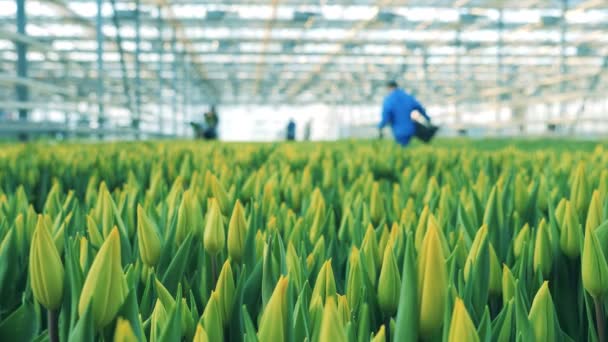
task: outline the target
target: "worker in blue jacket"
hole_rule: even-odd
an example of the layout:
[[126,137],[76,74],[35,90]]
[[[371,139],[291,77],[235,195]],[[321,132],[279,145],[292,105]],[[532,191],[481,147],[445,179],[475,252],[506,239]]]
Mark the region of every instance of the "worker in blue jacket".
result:
[[426,120],[430,122],[430,118],[426,113],[425,108],[411,95],[400,89],[395,81],[389,81],[387,85],[389,93],[384,100],[382,112],[382,119],[378,126],[380,130],[380,137],[382,128],[389,124],[392,128],[393,134],[396,142],[403,146],[407,145],[416,132],[415,124],[410,114],[414,111],[419,112]]

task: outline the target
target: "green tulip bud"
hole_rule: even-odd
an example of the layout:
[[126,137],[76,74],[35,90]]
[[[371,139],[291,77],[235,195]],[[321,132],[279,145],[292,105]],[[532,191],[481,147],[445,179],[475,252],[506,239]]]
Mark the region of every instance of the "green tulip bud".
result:
[[334,297],[336,294],[336,285],[334,276],[331,264],[331,260],[327,260],[323,265],[320,270],[317,277],[313,291],[313,296],[316,295],[320,296],[325,303],[328,297]]
[[209,299],[205,308],[201,319],[203,327],[210,341],[223,341],[224,337],[222,317],[222,311],[219,297],[216,291],[212,291]]
[[161,301],[157,299],[150,319],[151,323],[150,332],[150,342],[160,341],[160,336],[162,333],[167,322],[167,314],[166,310]]
[[90,215],[87,215],[87,230],[90,242],[91,242],[92,246],[99,248],[103,243],[103,237],[102,237],[95,221]]
[[79,315],[83,315],[90,304],[96,327],[101,328],[105,326],[112,321],[126,298],[128,291],[127,283],[122,270],[121,261],[121,250],[119,233],[116,227],[110,233],[108,237],[101,247],[94,260],[84,282],[79,302],[78,309]]
[[[287,336],[286,327],[287,324],[291,324],[291,322],[287,322],[287,298],[288,278],[281,276],[262,314],[260,321],[258,333],[258,341],[285,341]],[[213,341],[220,341],[218,340],[212,340]]]
[[516,290],[516,284],[515,279],[510,269],[503,263],[502,278],[502,287],[503,303],[506,303],[511,300],[515,296]]
[[560,246],[563,253],[570,258],[575,258],[579,256],[582,247],[583,235],[582,228],[579,222],[577,213],[569,201],[565,201],[564,210],[561,223]]
[[216,286],[215,290],[218,295],[219,300],[219,304],[222,312],[222,321],[225,325],[229,322],[232,315],[232,311],[234,303],[235,295],[235,283],[231,266],[229,261],[227,260],[224,264],[220,272]]
[[420,336],[427,338],[434,335],[438,329],[442,326],[444,313],[446,308],[445,303],[447,295],[448,281],[447,266],[444,258],[438,231],[433,224],[428,229],[423,240],[420,252],[418,267],[418,294],[420,311],[419,328]]
[[566,204],[570,202],[566,198],[562,198],[559,202],[555,209],[555,216],[558,224],[562,224],[564,220],[565,214]]
[[534,253],[533,261],[534,271],[537,272],[541,272],[544,278],[548,277],[551,271],[553,261],[552,252],[552,246],[546,222],[543,218],[539,224],[536,234]]
[[585,170],[584,164],[580,162],[577,167],[574,176],[571,187],[570,196],[570,200],[577,211],[579,217],[583,218],[587,210],[589,202],[589,191],[590,191]]
[[381,257],[378,244],[373,226],[369,224],[366,231],[361,247],[362,250],[367,257],[371,257],[375,270],[381,266]]
[[248,226],[245,217],[244,210],[239,200],[235,204],[229,224],[227,244],[229,257],[237,263],[241,263],[244,251]]
[[134,333],[129,321],[121,318],[118,318],[116,325],[113,342],[137,342],[138,340]]
[[480,340],[475,327],[461,298],[456,298],[451,320],[448,338],[448,342],[458,342],[465,341],[469,342],[480,341]]
[[385,223],[381,228],[380,228],[382,232],[381,233],[380,238],[378,242],[378,249],[379,255],[383,257],[385,249],[389,240],[390,235],[387,227]]
[[348,299],[349,306],[354,309],[358,308],[359,304],[361,300],[364,280],[363,275],[361,262],[360,257],[360,253],[358,249],[353,245],[349,258],[349,265],[347,277],[346,291],[346,295]]
[[385,250],[381,271],[378,284],[377,296],[378,294],[378,303],[380,308],[385,315],[390,317],[395,315],[399,301],[400,287],[401,281],[395,258],[393,252],[390,242]]
[[201,229],[203,226],[203,218],[200,204],[196,196],[190,188],[183,193],[182,200],[177,212],[177,217],[175,239],[175,243],[179,246],[186,238],[189,233],[192,231],[195,237],[200,237],[201,233]]
[[421,250],[422,242],[426,233],[427,227],[428,218],[430,213],[430,208],[426,205],[425,205],[420,215],[415,233],[415,245],[416,249],[418,252]]
[[502,291],[502,287],[501,278],[502,273],[499,260],[493,247],[490,243],[489,248],[490,263],[489,265],[490,275],[489,292],[493,295],[500,295]]
[[160,256],[161,248],[161,241],[156,229],[153,227],[153,223],[147,216],[142,207],[138,204],[137,211],[138,222],[137,227],[137,237],[139,245],[139,250],[141,259],[147,266],[154,267],[156,265]]
[[207,252],[212,255],[216,255],[224,248],[225,240],[224,224],[219,205],[215,199],[211,198],[209,200],[210,206],[205,227],[204,236],[204,247]]
[[219,181],[215,175],[211,175],[210,178],[211,184],[211,188],[213,196],[217,201],[222,213],[226,215],[230,212],[230,202],[226,191]]
[[378,182],[374,182],[372,186],[370,197],[370,215],[373,222],[377,224],[383,219],[385,215],[385,211],[384,202],[382,197],[380,193],[379,184]]
[[89,251],[89,246],[88,241],[85,237],[81,237],[79,247],[79,263],[82,271],[85,272],[86,266],[88,265]]
[[206,332],[201,324],[198,324],[196,330],[193,340],[193,342],[209,342],[209,340],[208,336]]
[[528,223],[526,223],[519,232],[515,238],[513,246],[513,251],[515,258],[519,258],[524,247],[527,242],[529,241],[530,237],[530,229]]
[[292,281],[296,289],[299,293],[304,282],[304,275],[301,264],[300,259],[295,249],[294,245],[290,242],[287,247],[286,260],[289,277]]
[[595,231],[594,229],[587,229],[585,235],[583,249],[582,253],[581,268],[583,287],[596,299],[602,298],[604,294],[608,291],[608,264]]
[[594,229],[601,225],[602,219],[602,207],[600,201],[599,191],[595,190],[592,195],[587,216],[586,221],[585,229]]
[[[326,301],[325,306],[323,311],[321,327],[320,337],[319,341],[328,342],[346,342],[347,340],[346,331],[341,319],[339,317],[334,297],[328,297]],[[280,341],[278,340],[272,340],[275,341]]]
[[477,232],[468,255],[464,270],[464,278],[465,282],[468,282],[471,276],[471,269],[472,265],[476,264],[479,257],[480,250],[483,243],[487,241],[488,231],[487,225],[484,224]]
[[555,310],[552,298],[548,286],[548,282],[545,281],[534,297],[529,315],[529,319],[533,329],[536,341],[556,341],[558,336],[557,323],[555,320]]
[[350,320],[351,311],[348,302],[348,301],[345,295],[337,295],[337,301],[338,315],[342,321],[343,325],[349,324]]
[[39,214],[37,224],[32,239],[29,258],[29,271],[30,283],[34,297],[39,303],[49,310],[57,310],[61,305],[63,296],[64,284],[64,270],[59,253],[47,227],[45,226],[43,218]]

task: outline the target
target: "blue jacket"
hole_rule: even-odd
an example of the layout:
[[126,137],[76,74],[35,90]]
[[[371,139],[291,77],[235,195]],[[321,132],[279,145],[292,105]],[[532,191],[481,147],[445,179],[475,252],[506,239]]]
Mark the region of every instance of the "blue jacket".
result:
[[430,120],[423,106],[412,96],[398,88],[391,92],[384,100],[382,114],[382,119],[378,126],[380,129],[387,125],[391,126],[395,137],[397,140],[402,139],[409,140],[409,138],[415,134],[415,127],[411,117],[412,111],[417,111],[428,120]]

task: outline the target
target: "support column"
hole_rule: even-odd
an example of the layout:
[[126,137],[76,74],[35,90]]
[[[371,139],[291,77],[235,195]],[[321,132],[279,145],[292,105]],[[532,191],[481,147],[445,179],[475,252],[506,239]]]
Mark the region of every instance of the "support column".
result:
[[[24,79],[27,78],[28,71],[27,50],[27,44],[20,40],[16,42],[17,56],[17,76]],[[16,0],[17,8],[17,33],[21,35],[26,35],[26,23],[27,21],[25,9],[25,0]],[[16,87],[17,102],[29,102],[29,89],[26,85],[18,84]],[[19,120],[27,120],[29,114],[27,108],[18,108]],[[26,139],[25,135],[22,139]]]
[[182,51],[182,58],[184,71],[183,86],[183,117],[182,126],[185,127],[185,124],[190,121],[190,83],[189,85],[190,79],[190,68],[188,56]]
[[163,108],[164,104],[163,93],[163,66],[164,48],[163,33],[164,29],[162,15],[162,8],[159,4],[158,9],[158,17],[157,28],[159,33],[158,36],[158,47],[157,51],[158,57],[158,108],[158,120],[160,124],[159,131],[160,133],[164,133],[165,121]]
[[[103,53],[104,36],[102,28],[103,28],[103,21],[102,10],[103,0],[97,0],[96,29],[97,51],[97,87],[98,117],[97,117],[99,129],[104,129],[106,121],[104,107],[104,85],[103,76],[104,72]],[[101,134],[99,138],[103,138]]]
[[178,136],[178,126],[177,121],[178,105],[177,98],[178,94],[177,87],[177,75],[178,71],[177,64],[176,33],[175,28],[172,28],[171,50],[173,59],[172,64],[172,87],[174,93],[172,97],[172,131],[174,135]]
[[[568,71],[567,63],[566,48],[567,48],[566,43],[567,24],[566,21],[566,13],[568,9],[568,0],[562,0],[562,6],[560,28],[560,72],[561,76],[565,75]],[[560,101],[558,105],[558,119],[565,116],[565,110],[566,106],[564,101]],[[563,79],[560,83],[560,87],[559,91],[563,94],[566,90],[566,83]],[[572,128],[574,130],[574,123]]]
[[141,121],[141,107],[142,103],[141,98],[141,75],[140,71],[141,65],[140,61],[141,43],[141,19],[140,0],[136,0],[135,3],[135,71],[136,86],[135,90],[136,104],[136,109],[134,115],[132,119],[132,127],[137,130],[137,138],[139,138],[140,125]]
[[497,96],[496,102],[497,106],[495,116],[495,121],[498,122],[500,116],[501,104],[502,100],[506,94],[502,92],[502,88],[504,85],[504,65],[503,61],[504,39],[504,30],[503,9],[499,10],[498,29],[497,52],[496,59],[497,60],[496,67],[496,85],[501,91]]

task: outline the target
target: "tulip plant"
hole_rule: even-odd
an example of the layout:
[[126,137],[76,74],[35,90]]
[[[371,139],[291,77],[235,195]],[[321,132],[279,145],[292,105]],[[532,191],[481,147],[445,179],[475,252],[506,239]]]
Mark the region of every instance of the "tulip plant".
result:
[[534,144],[505,147],[497,143],[471,145],[462,142],[404,149],[385,142],[349,142],[306,144],[203,144],[196,142],[151,142],[78,145],[60,144],[5,145],[0,151],[0,341],[313,341],[605,341],[608,292],[608,151],[604,145],[571,144],[542,147]]

